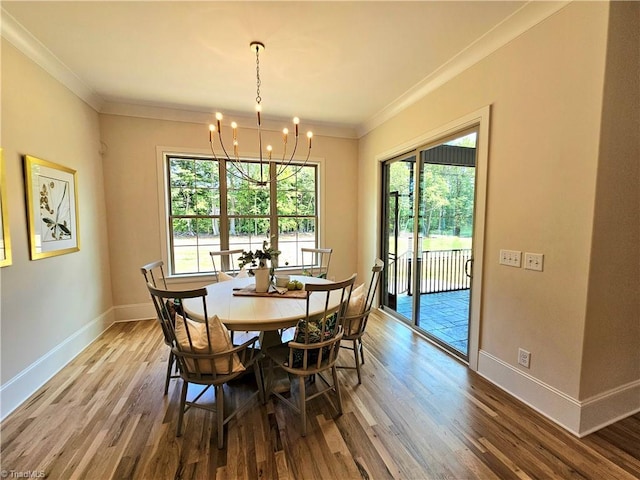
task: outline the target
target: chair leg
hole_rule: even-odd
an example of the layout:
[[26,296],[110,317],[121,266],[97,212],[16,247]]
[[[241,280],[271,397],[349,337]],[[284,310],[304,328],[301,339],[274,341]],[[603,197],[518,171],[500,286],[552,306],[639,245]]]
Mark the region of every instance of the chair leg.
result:
[[302,376],[298,377],[299,385],[299,399],[301,422],[301,436],[306,436],[307,427],[306,408],[305,378]]
[[338,413],[341,414],[343,413],[342,398],[341,399],[340,385],[338,379],[337,371],[337,367],[334,365],[332,368],[332,373],[334,385],[334,389],[336,394],[338,410]]
[[172,372],[173,365],[175,361],[175,357],[173,353],[174,352],[170,352],[168,360],[167,372],[166,377],[164,395],[167,395],[170,381],[171,380]]
[[224,446],[224,394],[223,385],[217,385],[215,389],[216,393],[216,414],[217,424],[218,434],[217,432],[218,440],[218,449],[222,449]]
[[354,339],[353,342],[353,348],[354,354],[355,366],[357,373],[358,380],[358,384],[362,384],[361,379],[360,360],[360,356],[356,339]]
[[363,344],[361,339],[362,338],[358,339],[360,353],[361,359],[361,363],[363,364],[365,363],[364,359],[364,355]]
[[185,408],[187,394],[188,388],[188,383],[184,379],[182,389],[180,402],[179,415],[177,427],[177,431],[176,436],[181,436],[182,432],[182,426]]

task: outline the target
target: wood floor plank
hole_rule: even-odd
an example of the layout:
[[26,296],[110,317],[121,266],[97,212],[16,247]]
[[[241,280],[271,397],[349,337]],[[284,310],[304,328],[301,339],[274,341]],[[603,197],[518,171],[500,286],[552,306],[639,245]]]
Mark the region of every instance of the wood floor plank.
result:
[[[219,451],[214,413],[193,408],[185,414],[182,437],[175,437],[181,380],[171,380],[168,396],[163,395],[168,351],[155,320],[115,324],[2,422],[0,444],[3,469],[19,471],[43,471],[49,479],[260,479],[488,479],[557,478],[564,479],[623,480],[640,479],[640,413],[579,440],[453,359],[398,322],[374,313],[370,319],[365,338],[365,362],[360,386],[353,370],[338,370],[343,394],[343,415],[338,415],[334,407],[319,397],[308,403],[308,436],[300,437],[299,417],[283,403],[271,398],[263,406],[255,399],[248,409],[229,422],[225,430],[225,447]],[[247,397],[253,387],[251,374],[229,386],[225,400],[230,408]],[[352,361],[350,351],[340,353],[340,362]],[[213,403],[213,392],[207,392],[204,398]],[[190,399],[198,391],[189,388]]]

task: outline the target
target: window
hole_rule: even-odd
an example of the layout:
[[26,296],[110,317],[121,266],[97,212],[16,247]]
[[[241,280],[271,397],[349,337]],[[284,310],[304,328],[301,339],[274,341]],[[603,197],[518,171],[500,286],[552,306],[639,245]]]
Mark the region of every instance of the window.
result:
[[[168,154],[166,158],[170,273],[176,275],[206,273],[213,271],[209,251],[232,249],[254,250],[262,247],[264,240],[270,241],[271,245],[280,250],[279,265],[293,267],[301,266],[300,249],[304,247],[315,247],[318,243],[318,165],[308,163],[293,175],[266,186],[258,186],[246,180],[240,179],[227,170],[235,168],[231,162],[202,157]],[[256,162],[246,158],[249,167],[257,170],[260,165]],[[275,169],[283,167],[273,162],[270,168]],[[289,166],[291,172],[298,168]]]

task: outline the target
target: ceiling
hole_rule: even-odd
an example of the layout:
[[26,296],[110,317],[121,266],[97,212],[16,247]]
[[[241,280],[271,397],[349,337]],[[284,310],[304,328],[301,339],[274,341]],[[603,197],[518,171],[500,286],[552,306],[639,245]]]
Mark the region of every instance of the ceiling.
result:
[[303,123],[331,127],[362,134],[557,10],[567,2],[477,1],[376,1],[336,2],[154,1],[132,2],[110,1],[2,1],[2,35],[101,112],[115,112],[127,108],[162,108],[210,115],[214,111],[252,116],[256,94],[256,59],[248,44],[257,39],[267,46],[260,56],[261,93],[264,116],[281,119],[298,115]]

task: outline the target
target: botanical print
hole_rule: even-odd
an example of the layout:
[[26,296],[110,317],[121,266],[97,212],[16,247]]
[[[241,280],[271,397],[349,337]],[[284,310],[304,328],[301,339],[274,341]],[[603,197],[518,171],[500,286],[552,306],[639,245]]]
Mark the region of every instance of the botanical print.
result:
[[40,175],[39,180],[40,203],[41,234],[41,242],[47,242],[68,239],[72,238],[71,207],[71,202],[69,194],[69,182]]
[[4,267],[12,264],[11,251],[11,242],[8,222],[6,186],[6,181],[5,177],[3,149],[0,147],[0,267]]
[[29,235],[31,259],[36,260],[79,251],[79,234],[77,184],[76,171],[67,167],[34,157],[25,154],[25,176],[28,204]]
[[[4,243],[4,228],[0,228],[0,261],[5,260],[6,258],[5,248]],[[0,227],[4,225],[3,208],[4,206],[2,202],[2,198],[0,195]]]

